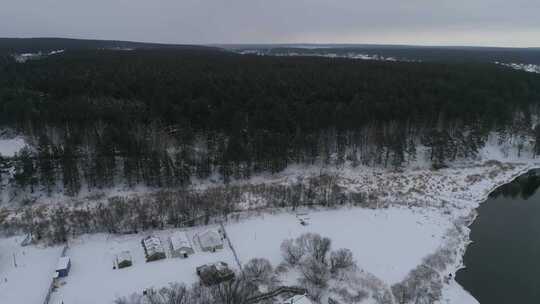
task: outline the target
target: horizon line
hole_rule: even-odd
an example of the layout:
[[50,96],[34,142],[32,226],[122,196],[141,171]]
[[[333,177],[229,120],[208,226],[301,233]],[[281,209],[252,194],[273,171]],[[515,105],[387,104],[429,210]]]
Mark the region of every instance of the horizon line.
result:
[[198,43],[196,42],[162,42],[142,40],[105,39],[97,38],[90,38],[51,36],[21,37],[16,37],[2,36],[0,39],[17,39],[21,40],[42,39],[84,40],[89,41],[123,42],[130,43],[153,44],[168,45],[172,46],[177,45],[206,46],[263,46],[299,46],[303,45],[310,46],[361,46],[404,47],[433,48],[488,48],[511,49],[540,49],[540,46],[513,46],[491,45],[459,44],[444,44],[422,43],[415,44],[403,43],[392,43],[338,42],[240,42],[242,43],[234,42]]

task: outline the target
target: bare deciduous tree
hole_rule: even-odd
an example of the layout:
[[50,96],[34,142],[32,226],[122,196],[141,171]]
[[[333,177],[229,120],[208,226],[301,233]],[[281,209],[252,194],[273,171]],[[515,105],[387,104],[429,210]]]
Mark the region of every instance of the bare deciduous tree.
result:
[[330,257],[330,269],[332,273],[335,273],[341,269],[347,269],[351,268],[355,264],[352,253],[349,249],[339,249],[339,250],[331,252]]
[[254,258],[244,265],[243,269],[243,273],[246,279],[250,282],[258,284],[265,284],[269,285],[274,283],[276,279],[273,268],[271,264],[268,260],[261,258]]
[[330,277],[329,271],[326,265],[312,257],[308,257],[303,259],[300,266],[300,270],[302,274],[303,280],[307,283],[323,288],[327,286],[328,281]]
[[222,283],[211,287],[211,293],[213,297],[215,304],[243,304],[247,303],[247,300],[254,295],[256,290],[253,285],[248,282],[245,278],[241,276],[237,276],[235,280]]
[[297,265],[304,255],[305,253],[304,248],[296,245],[294,240],[290,239],[283,241],[281,245],[281,249],[283,257],[287,263],[294,266]]
[[303,251],[311,256],[316,260],[326,265],[326,257],[331,248],[331,239],[324,237],[322,237],[318,234],[311,233],[307,233],[302,235],[296,239],[296,245],[301,248],[303,248]]

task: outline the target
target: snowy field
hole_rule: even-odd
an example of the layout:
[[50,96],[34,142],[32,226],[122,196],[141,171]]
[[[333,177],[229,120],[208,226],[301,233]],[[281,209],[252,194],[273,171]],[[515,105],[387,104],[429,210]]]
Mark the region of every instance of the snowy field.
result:
[[294,214],[286,213],[256,217],[226,226],[227,232],[243,264],[253,257],[264,257],[270,260],[274,266],[283,261],[280,250],[280,244],[284,239],[295,238],[306,232],[314,232],[331,239],[333,249],[347,248],[352,251],[359,267],[375,275],[387,283],[392,284],[401,281],[409,271],[416,267],[427,253],[434,252],[443,242],[444,233],[450,228],[451,222],[437,211],[426,209],[422,210],[418,209],[395,208],[376,210],[357,208],[344,208],[336,210],[309,212],[301,218],[307,217],[308,226],[301,226],[298,219]]
[[[280,244],[284,239],[296,237],[305,232],[315,232],[332,239],[334,249],[343,248],[351,249],[360,268],[374,275],[388,286],[400,281],[427,256],[449,241],[444,233],[457,223],[462,227],[470,222],[459,219],[470,218],[478,204],[485,200],[490,191],[532,168],[539,166],[533,162],[515,163],[458,167],[438,171],[424,170],[407,170],[403,172],[385,172],[381,170],[357,170],[345,169],[340,172],[340,184],[352,190],[376,194],[383,201],[393,202],[389,208],[374,209],[348,208],[320,211],[311,211],[301,217],[308,218],[309,225],[303,227],[294,213],[281,212],[246,217],[238,221],[228,223],[225,228],[243,264],[253,257],[263,257],[269,259],[275,267],[281,261]],[[110,303],[120,296],[127,296],[135,292],[139,293],[147,288],[165,286],[172,282],[183,282],[189,284],[196,282],[195,267],[209,262],[224,261],[236,268],[232,252],[227,248],[214,254],[202,252],[196,248],[196,253],[188,259],[169,259],[145,264],[140,240],[149,233],[139,235],[119,236],[100,234],[83,236],[71,241],[68,254],[72,259],[72,271],[61,287],[53,293],[51,304],[70,303],[79,304]],[[27,304],[40,303],[49,281],[59,252],[25,246],[25,253],[28,257],[43,258],[43,263],[28,263],[25,276],[31,276],[33,281],[16,279],[8,280],[9,288],[0,287],[0,303]],[[442,303],[478,303],[452,280],[449,284],[444,286]],[[114,255],[129,249],[134,260],[134,266],[121,270],[112,270]],[[447,271],[454,273],[461,267],[461,258],[468,241],[468,230],[464,229],[455,241],[459,244],[455,250],[458,260]],[[23,250],[14,241],[2,240],[3,252]],[[4,253],[0,258],[0,265],[10,265],[12,258]],[[154,233],[165,241],[173,231],[167,230]],[[204,231],[207,227],[197,227],[187,232],[192,236],[197,232]],[[286,175],[272,182],[287,183],[290,177]],[[282,278],[289,283],[296,283],[290,278]],[[26,286],[37,286],[29,291]],[[0,275],[5,275],[2,268]]]
[[21,138],[3,139],[0,138],[0,156],[7,157],[12,157],[23,148],[27,145],[24,139]]
[[[115,236],[104,234],[86,235],[72,241],[67,254],[71,259],[72,266],[68,277],[61,280],[63,285],[54,292],[50,304],[57,304],[65,303],[76,304],[112,303],[116,298],[130,295],[135,292],[140,293],[147,288],[156,287],[163,287],[175,282],[184,282],[190,285],[198,280],[195,268],[201,265],[218,261],[225,261],[234,267],[234,259],[232,253],[226,246],[224,250],[213,253],[203,252],[195,245],[195,254],[186,259],[174,258],[167,252],[167,259],[146,263],[140,239],[151,234],[146,233],[137,235]],[[121,269],[113,269],[113,262],[116,255],[125,250],[129,250],[133,260],[133,266]],[[165,248],[168,251],[168,238],[174,230],[158,231],[154,235],[160,237]],[[195,232],[201,232],[205,229],[195,229],[187,232],[190,238],[193,238]]]
[[0,238],[0,303],[4,304],[25,304],[42,303],[50,285],[57,261],[61,254],[62,247],[49,247],[45,248],[33,246],[21,247],[22,237]]
[[[417,266],[425,255],[436,250],[444,241],[444,234],[451,224],[449,219],[442,217],[436,210],[408,208],[393,208],[382,210],[374,210],[358,208],[347,209],[311,211],[301,217],[307,218],[308,226],[301,225],[295,214],[281,213],[252,216],[227,224],[226,229],[242,263],[256,257],[268,258],[275,267],[282,261],[280,246],[284,239],[296,237],[306,232],[315,232],[332,239],[333,248],[350,248],[359,266],[390,284],[402,280],[410,270]],[[116,298],[142,292],[145,288],[166,286],[173,282],[195,283],[198,279],[195,272],[195,267],[211,262],[224,261],[237,268],[232,252],[228,247],[216,253],[205,253],[195,246],[196,253],[187,259],[171,258],[169,252],[166,260],[146,263],[140,241],[146,234],[115,236],[105,234],[87,235],[71,241],[67,255],[71,258],[72,266],[69,276],[62,280],[62,285],[53,293],[51,304],[66,303],[77,304],[112,303]],[[23,290],[28,286],[43,286],[42,290],[35,290],[24,292],[25,298],[20,298],[20,293],[10,293],[8,302],[0,299],[0,303],[26,304],[41,303],[59,254],[57,247],[46,251],[33,247],[25,247],[26,254],[32,257],[43,256],[42,263],[28,265],[26,274],[40,275],[39,281],[29,283],[11,274],[10,290]],[[129,250],[133,258],[133,266],[117,270],[113,269],[114,256],[123,250]],[[210,227],[196,227],[186,232],[192,237]],[[174,230],[155,232],[165,242]],[[1,264],[10,264],[11,258],[2,256]],[[18,245],[10,239],[2,241],[12,244],[10,250]],[[36,276],[31,280],[39,280]]]

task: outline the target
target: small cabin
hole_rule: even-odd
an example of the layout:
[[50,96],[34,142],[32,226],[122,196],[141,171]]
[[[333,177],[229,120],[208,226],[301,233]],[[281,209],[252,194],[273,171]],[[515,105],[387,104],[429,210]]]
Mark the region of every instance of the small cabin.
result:
[[185,232],[177,232],[169,237],[170,251],[172,256],[175,257],[187,258],[190,255],[194,254],[194,250],[191,242],[189,238]]
[[141,241],[141,242],[145,252],[146,260],[148,262],[164,259],[166,258],[166,254],[164,249],[160,238],[155,236],[149,236],[145,238]]
[[220,249],[223,249],[223,240],[222,236],[218,231],[214,230],[209,230],[204,232],[197,235],[198,240],[201,248],[204,251],[211,252],[215,252]]
[[132,259],[131,255],[129,251],[124,251],[116,255],[116,262],[118,269],[120,269],[132,266]]
[[61,278],[63,277],[67,277],[69,273],[71,266],[71,262],[69,257],[64,256],[59,259],[57,264],[55,277]]
[[223,282],[234,280],[236,274],[229,267],[227,263],[223,262],[216,262],[218,263],[207,264],[197,267],[196,270],[197,274],[204,285],[209,286],[215,285],[219,284]]

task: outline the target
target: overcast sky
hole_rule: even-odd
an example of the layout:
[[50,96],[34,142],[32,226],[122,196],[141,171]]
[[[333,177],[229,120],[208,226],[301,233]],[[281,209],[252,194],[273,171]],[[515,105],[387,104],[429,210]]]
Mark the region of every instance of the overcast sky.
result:
[[62,37],[108,39],[177,43],[207,44],[212,43],[375,43],[398,44],[449,45],[533,46],[540,47],[540,0],[288,0],[0,0],[0,37]]

